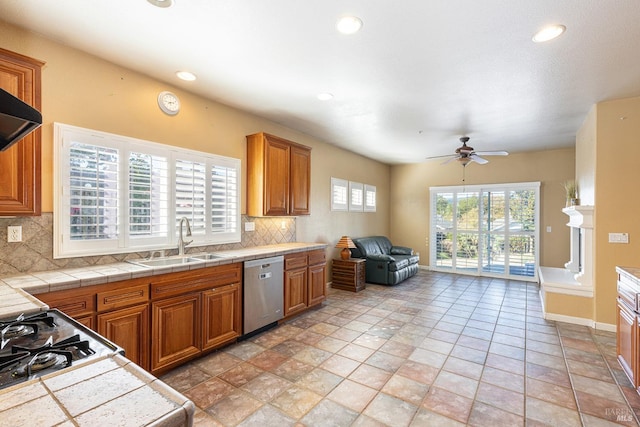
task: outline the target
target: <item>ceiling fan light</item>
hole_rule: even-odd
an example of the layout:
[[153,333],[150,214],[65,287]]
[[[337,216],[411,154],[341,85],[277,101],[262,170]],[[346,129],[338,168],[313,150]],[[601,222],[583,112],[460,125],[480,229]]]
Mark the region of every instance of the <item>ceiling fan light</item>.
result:
[[535,33],[532,39],[534,42],[539,43],[549,41],[558,37],[566,31],[566,27],[563,25],[551,25],[546,27]]

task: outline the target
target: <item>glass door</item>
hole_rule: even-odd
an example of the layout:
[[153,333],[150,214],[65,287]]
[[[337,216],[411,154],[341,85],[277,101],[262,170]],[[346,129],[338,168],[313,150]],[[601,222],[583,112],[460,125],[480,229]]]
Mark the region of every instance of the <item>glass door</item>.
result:
[[524,183],[483,186],[445,187],[431,187],[431,237],[430,251],[432,269],[457,273],[537,280],[538,249],[537,251],[539,183]]

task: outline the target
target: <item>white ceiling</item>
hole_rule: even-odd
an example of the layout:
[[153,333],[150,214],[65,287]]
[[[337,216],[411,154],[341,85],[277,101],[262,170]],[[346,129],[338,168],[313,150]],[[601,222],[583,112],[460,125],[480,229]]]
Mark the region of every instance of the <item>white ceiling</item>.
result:
[[[179,0],[169,9],[156,8],[144,0],[89,1],[85,0],[1,0],[0,18],[184,89],[267,118],[330,143],[388,163],[421,162],[425,157],[450,154],[459,146],[458,137],[468,135],[477,151],[506,150],[513,152],[574,146],[576,132],[593,104],[604,100],[640,95],[640,1],[636,0],[279,0]],[[565,24],[567,31],[560,38],[542,45],[531,42],[532,34],[544,26],[555,23]],[[346,14],[358,15],[365,25],[356,35],[341,35],[334,29],[338,18]],[[177,70],[188,70],[199,76],[196,82],[181,82],[174,76]],[[315,96],[325,91],[334,94],[334,100],[321,102]]]

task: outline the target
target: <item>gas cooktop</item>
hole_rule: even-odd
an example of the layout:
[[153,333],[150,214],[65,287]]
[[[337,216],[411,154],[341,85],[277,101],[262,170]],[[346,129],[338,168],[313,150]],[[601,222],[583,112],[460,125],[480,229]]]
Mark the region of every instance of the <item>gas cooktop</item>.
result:
[[24,382],[57,371],[107,355],[118,353],[124,355],[124,350],[98,334],[59,311],[55,309],[28,315],[21,315],[12,319],[0,319],[0,389]]

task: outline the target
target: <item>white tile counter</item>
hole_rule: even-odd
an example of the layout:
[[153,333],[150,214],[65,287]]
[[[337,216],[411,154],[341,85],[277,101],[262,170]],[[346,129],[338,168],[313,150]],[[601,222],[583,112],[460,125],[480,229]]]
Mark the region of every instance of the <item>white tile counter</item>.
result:
[[[59,426],[153,426],[164,427],[191,426],[195,409],[191,401],[119,354],[68,368],[0,391],[0,425]],[[142,277],[245,261],[297,252],[326,248],[327,244],[309,243],[287,243],[220,252],[216,252],[221,258],[195,264],[157,267],[151,268],[124,262],[105,265],[33,273],[0,278],[0,318],[11,318],[23,313],[32,313],[50,308],[33,296],[41,293],[101,284]]]
[[195,405],[184,396],[119,355],[115,355],[73,367],[12,387],[0,391],[0,424],[10,426],[46,427],[56,425],[101,426],[158,426],[169,427],[190,426],[195,412]]

